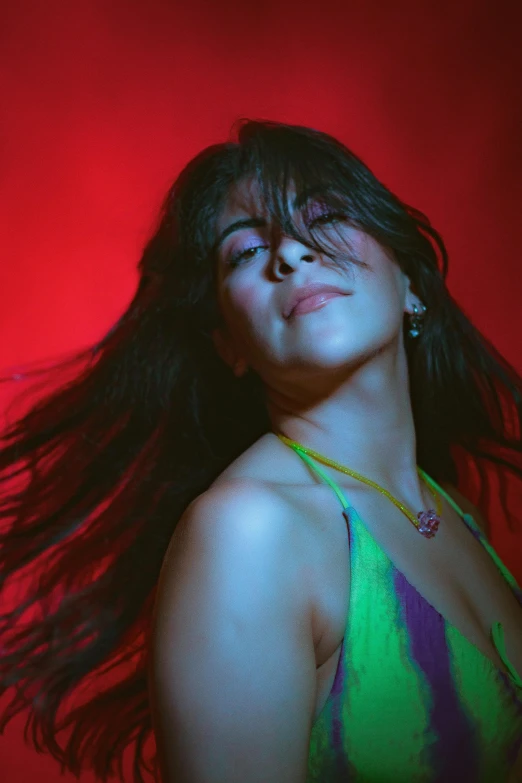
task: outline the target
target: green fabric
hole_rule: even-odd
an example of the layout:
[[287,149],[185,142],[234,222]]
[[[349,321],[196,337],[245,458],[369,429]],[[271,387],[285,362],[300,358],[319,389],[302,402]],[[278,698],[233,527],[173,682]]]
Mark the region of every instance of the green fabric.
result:
[[[313,726],[310,739],[307,783],[354,781],[358,783],[447,783],[465,781],[500,783],[507,780],[509,769],[522,742],[522,681],[506,654],[501,623],[493,624],[492,639],[510,675],[506,675],[446,620],[408,583],[370,533],[356,510],[352,507],[337,484],[310,457],[292,446],[302,459],[333,489],[346,516],[350,542],[350,593],[346,629],[334,684],[324,707]],[[522,591],[476,524],[434,480],[422,472],[428,482],[445,498],[488,552],[521,603]]]

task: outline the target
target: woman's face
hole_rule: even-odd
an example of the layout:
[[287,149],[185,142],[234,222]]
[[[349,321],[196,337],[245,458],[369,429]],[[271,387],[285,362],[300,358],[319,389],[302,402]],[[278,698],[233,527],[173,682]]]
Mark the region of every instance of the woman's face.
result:
[[[281,381],[303,383],[315,376],[346,371],[359,365],[402,336],[403,312],[419,301],[410,291],[409,282],[390,253],[364,232],[350,226],[317,199],[311,199],[297,212],[289,205],[297,225],[312,228],[321,226],[321,241],[336,246],[341,257],[358,259],[360,265],[348,261],[337,266],[325,255],[283,234],[271,248],[270,230],[266,225],[255,185],[244,183],[232,191],[218,222],[218,235],[222,237],[218,250],[218,299],[225,326],[214,331],[214,342],[221,357],[233,368],[237,360],[254,369],[268,385],[280,388]],[[333,297],[316,309],[286,317],[285,311],[295,290],[311,283],[318,283],[338,286],[342,294]]]

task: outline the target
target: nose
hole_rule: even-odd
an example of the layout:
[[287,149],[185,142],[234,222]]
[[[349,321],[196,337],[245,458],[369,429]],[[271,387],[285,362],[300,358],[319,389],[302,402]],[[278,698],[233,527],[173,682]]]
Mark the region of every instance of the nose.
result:
[[319,256],[315,251],[291,237],[283,236],[275,253],[275,267],[277,272],[285,274],[294,269],[303,261],[310,262],[318,260]]

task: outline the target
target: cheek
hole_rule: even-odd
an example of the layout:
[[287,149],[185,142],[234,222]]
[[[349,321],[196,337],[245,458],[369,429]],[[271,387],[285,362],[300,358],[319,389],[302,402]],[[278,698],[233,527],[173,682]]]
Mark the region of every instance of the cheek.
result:
[[227,310],[232,318],[236,322],[251,322],[255,315],[256,311],[259,307],[259,295],[256,296],[256,287],[253,285],[239,285],[228,290],[225,297],[225,302]]
[[362,276],[374,292],[392,308],[396,306],[396,300],[400,299],[401,287],[400,270],[390,251],[382,247],[372,237],[364,236],[361,239],[361,256],[368,264],[370,274],[366,276],[362,271]]

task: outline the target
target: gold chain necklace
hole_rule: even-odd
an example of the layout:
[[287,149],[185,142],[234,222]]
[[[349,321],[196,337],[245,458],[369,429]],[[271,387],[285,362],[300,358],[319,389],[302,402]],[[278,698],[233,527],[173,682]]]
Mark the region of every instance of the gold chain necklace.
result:
[[425,511],[419,511],[416,516],[388,491],[370,479],[298,443],[276,432],[278,438],[297,452],[302,452],[323,464],[334,468],[376,489],[393,503],[410,521],[425,538],[432,538],[436,533],[441,520],[440,516],[442,508],[440,497],[425,479],[422,470],[417,467],[419,476],[435,499],[436,509],[429,509]]

